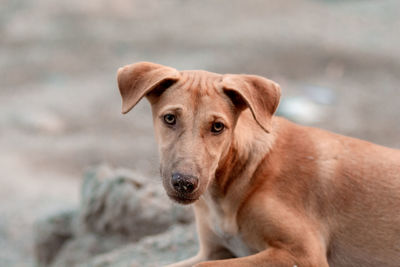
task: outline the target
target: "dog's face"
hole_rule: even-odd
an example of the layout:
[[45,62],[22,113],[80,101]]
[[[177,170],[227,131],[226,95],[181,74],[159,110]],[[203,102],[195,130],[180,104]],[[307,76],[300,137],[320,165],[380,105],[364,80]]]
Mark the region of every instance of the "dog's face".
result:
[[205,190],[208,184],[213,177],[219,162],[229,148],[239,111],[219,86],[219,76],[201,72],[182,72],[180,79],[166,90],[159,96],[148,95],[152,105],[154,126],[158,142],[161,159],[161,164],[160,168],[164,186],[169,196],[180,203],[190,203],[198,199]]
[[[280,89],[275,83],[261,77],[240,75],[222,75],[201,71],[187,71],[179,72],[174,69],[151,63],[136,63],[118,70],[118,82],[123,101],[123,113],[127,112],[145,95],[152,105],[153,121],[161,159],[160,169],[165,190],[170,198],[182,204],[188,204],[194,202],[203,194],[214,177],[218,164],[227,154],[234,139],[235,126],[242,110],[249,107],[255,119],[264,130],[268,131],[269,121],[279,102]],[[269,100],[264,101],[257,92],[263,91],[267,85]]]

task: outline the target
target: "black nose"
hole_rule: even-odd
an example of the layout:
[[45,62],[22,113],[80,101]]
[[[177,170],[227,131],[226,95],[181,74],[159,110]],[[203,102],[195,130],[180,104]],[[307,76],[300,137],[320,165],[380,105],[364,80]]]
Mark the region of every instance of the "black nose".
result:
[[196,188],[197,190],[198,182],[198,178],[190,175],[185,175],[178,173],[174,173],[173,175],[172,173],[172,178],[171,183],[174,189],[179,193],[185,194],[192,193]]

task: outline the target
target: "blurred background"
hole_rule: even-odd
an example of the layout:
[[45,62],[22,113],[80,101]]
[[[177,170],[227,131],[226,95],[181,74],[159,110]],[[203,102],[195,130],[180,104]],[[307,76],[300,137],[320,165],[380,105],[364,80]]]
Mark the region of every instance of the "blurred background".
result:
[[145,100],[127,115],[121,116],[120,98],[116,83],[116,71],[118,67],[138,61],[150,61],[181,69],[202,69],[222,73],[246,73],[262,75],[278,82],[282,86],[283,96],[278,113],[298,123],[320,127],[343,134],[365,139],[386,146],[400,148],[400,31],[400,0],[279,0],[257,1],[221,0],[217,1],[171,0],[167,1],[143,0],[75,0],[65,1],[43,0],[0,0],[0,262],[0,266],[30,266],[34,264],[32,244],[32,224],[40,217],[66,207],[78,205],[81,176],[87,166],[104,162],[138,171],[157,184],[158,172],[157,150],[153,137],[150,108]]

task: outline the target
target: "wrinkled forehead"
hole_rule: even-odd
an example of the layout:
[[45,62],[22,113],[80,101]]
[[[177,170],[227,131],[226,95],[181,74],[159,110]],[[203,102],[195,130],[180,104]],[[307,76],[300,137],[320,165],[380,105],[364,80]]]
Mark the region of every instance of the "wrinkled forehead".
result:
[[227,96],[223,92],[221,85],[222,75],[217,74],[204,71],[182,71],[180,79],[163,93],[156,105],[156,109],[161,109],[166,106],[173,106],[175,105],[184,107],[185,110],[204,113],[213,111],[226,112],[233,109],[233,105]]

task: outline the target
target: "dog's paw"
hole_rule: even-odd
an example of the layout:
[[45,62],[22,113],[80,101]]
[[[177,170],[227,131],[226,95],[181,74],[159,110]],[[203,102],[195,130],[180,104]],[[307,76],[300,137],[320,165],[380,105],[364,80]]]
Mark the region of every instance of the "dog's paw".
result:
[[221,265],[211,262],[203,262],[199,263],[193,266],[194,267],[208,267],[219,266]]

